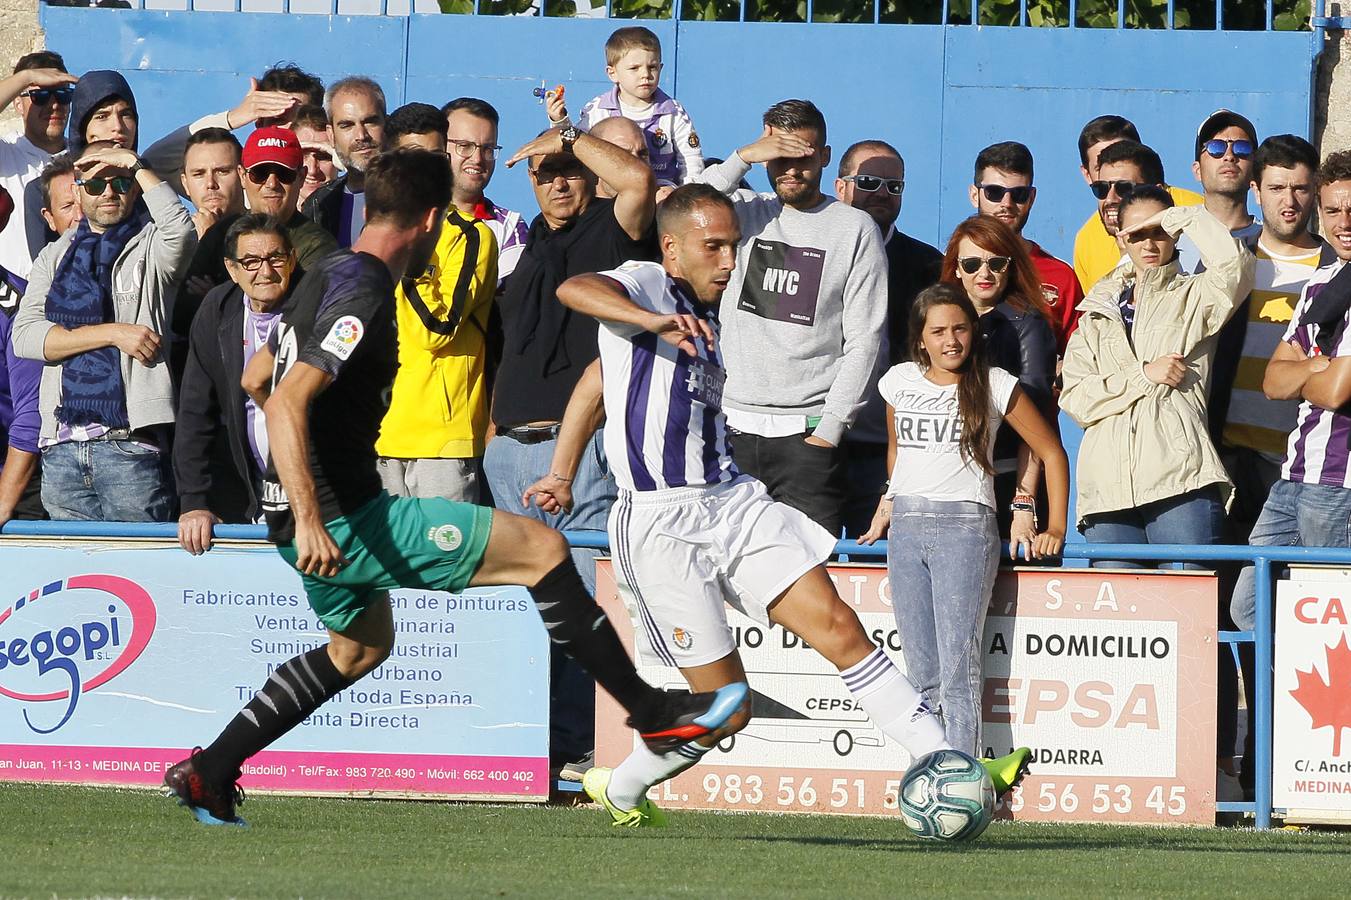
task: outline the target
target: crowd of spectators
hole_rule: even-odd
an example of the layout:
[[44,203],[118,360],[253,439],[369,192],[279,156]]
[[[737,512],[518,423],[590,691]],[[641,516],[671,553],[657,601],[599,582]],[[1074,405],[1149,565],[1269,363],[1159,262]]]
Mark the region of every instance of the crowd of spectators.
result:
[[[1351,358],[1351,151],[1320,158],[1301,136],[1260,136],[1247,117],[1222,109],[1198,124],[1193,172],[1202,194],[1174,186],[1132,122],[1107,114],[1085,124],[1078,141],[1082,175],[1096,203],[1076,237],[1072,265],[1049,254],[1027,234],[1037,194],[1030,148],[1004,140],[977,153],[969,193],[974,214],[955,228],[942,252],[900,230],[906,162],[883,135],[849,134],[830,197],[821,190],[832,156],[825,117],[809,100],[785,100],[745,127],[750,140],[721,159],[706,157],[687,109],[660,89],[661,47],[650,30],[630,26],[607,41],[605,72],[615,86],[569,116],[561,90],[547,97],[548,128],[506,162],[524,161],[539,211],[503,209],[486,196],[501,154],[498,111],[473,97],[388,110],[381,85],[358,75],[327,85],[292,65],[279,65],[254,80],[236,108],[202,117],[140,150],[138,102],[125,78],[110,70],[71,74],[56,51],[29,53],[0,84],[0,104],[14,104],[23,129],[0,141],[0,434],[7,445],[0,474],[0,517],[178,522],[181,544],[193,554],[210,549],[214,524],[256,521],[268,440],[261,413],[239,382],[306,270],[363,229],[363,172],[384,148],[413,145],[445,153],[455,191],[432,265],[398,286],[399,372],[378,446],[382,479],[390,493],[485,502],[521,512],[523,490],[547,471],[570,394],[597,357],[596,324],[559,304],[555,290],[567,278],[657,256],[655,206],[675,185],[700,180],[733,198],[743,236],[721,311],[724,408],[738,467],[836,534],[864,535],[884,495],[897,442],[877,380],[919,346],[908,330],[916,295],[933,284],[951,285],[945,303],[972,306],[987,361],[1007,373],[1046,420],[1063,412],[1085,430],[1074,483],[1079,529],[1089,542],[1349,545],[1351,538],[1350,420]],[[1029,547],[1049,517],[1041,456],[1005,422],[993,442],[994,509],[1003,538]],[[575,506],[561,518],[530,511],[560,529],[602,530],[616,493],[598,434],[572,488]],[[1243,629],[1253,624],[1252,574],[1229,573],[1221,611]],[[1221,727],[1220,768],[1233,772],[1233,731]],[[744,177],[763,164],[773,191],[749,191]],[[584,732],[566,740],[579,752],[591,739]]]

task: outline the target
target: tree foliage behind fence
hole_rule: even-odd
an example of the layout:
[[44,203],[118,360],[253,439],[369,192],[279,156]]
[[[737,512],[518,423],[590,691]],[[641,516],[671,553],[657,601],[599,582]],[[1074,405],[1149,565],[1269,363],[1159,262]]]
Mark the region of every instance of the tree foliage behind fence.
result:
[[[813,23],[870,23],[876,20],[891,24],[942,24],[944,0],[880,0],[880,7],[872,0],[813,0],[810,13]],[[1259,0],[1221,0],[1222,22],[1217,22],[1216,0],[1174,0],[1172,28],[1210,31],[1220,26],[1227,30],[1264,30],[1267,26],[1267,4]],[[1076,7],[1076,27],[1167,29],[1169,0],[1125,0],[1124,23],[1118,22],[1118,0],[1079,0]],[[1021,22],[1022,8],[1019,0],[979,0],[979,24],[997,26],[1067,27],[1070,23],[1070,0],[1026,0],[1026,22]],[[777,22],[808,22],[808,0],[744,0],[746,21]],[[742,15],[740,0],[682,0],[681,17],[686,20],[737,21]],[[674,13],[676,0],[611,0],[612,18],[669,19]],[[1271,27],[1285,32],[1310,28],[1311,0],[1274,0]],[[538,11],[542,0],[480,0],[480,13],[496,15],[520,15]],[[543,0],[547,16],[568,17],[583,14],[605,6],[602,0]],[[947,24],[972,24],[971,4],[962,0],[949,0]],[[438,0],[444,13],[473,14],[475,0]]]

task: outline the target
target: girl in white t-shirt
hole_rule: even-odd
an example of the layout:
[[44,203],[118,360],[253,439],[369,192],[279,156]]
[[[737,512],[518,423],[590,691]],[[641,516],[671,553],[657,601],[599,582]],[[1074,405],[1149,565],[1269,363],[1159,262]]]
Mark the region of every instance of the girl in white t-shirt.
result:
[[908,676],[943,717],[950,743],[957,749],[980,756],[981,634],[998,566],[999,540],[994,505],[992,445],[1001,421],[1006,420],[1043,462],[1051,514],[1049,525],[1028,544],[1011,548],[1015,559],[1020,550],[1029,558],[1058,555],[1064,541],[1069,477],[1066,456],[1057,436],[1009,372],[987,364],[975,309],[960,287],[939,283],[917,296],[910,318],[910,361],[894,366],[879,381],[879,391],[888,405],[890,481],[869,530],[859,541],[870,544],[889,533],[888,562],[892,601]]

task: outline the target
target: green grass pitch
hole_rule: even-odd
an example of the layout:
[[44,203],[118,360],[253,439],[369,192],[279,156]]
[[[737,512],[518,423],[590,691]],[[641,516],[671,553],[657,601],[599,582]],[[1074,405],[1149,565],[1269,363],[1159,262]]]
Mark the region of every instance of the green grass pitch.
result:
[[674,812],[668,831],[618,831],[596,809],[253,797],[243,808],[251,829],[202,827],[174,803],[147,791],[0,784],[0,897],[586,897],[978,897],[1243,896],[1345,896],[1351,853],[1351,835],[1227,830],[994,824],[976,843],[947,847],[913,839],[896,819]]

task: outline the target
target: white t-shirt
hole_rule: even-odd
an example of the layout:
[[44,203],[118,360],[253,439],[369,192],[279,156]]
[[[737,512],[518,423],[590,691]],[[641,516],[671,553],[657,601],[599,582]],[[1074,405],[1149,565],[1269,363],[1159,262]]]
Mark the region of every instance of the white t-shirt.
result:
[[29,231],[35,230],[39,236],[42,232],[43,221],[30,221],[33,216],[40,216],[39,210],[30,210],[26,203],[26,189],[28,184],[38,178],[42,170],[52,158],[52,154],[34,146],[23,133],[0,137],[0,183],[9,193],[14,203],[14,212],[0,236],[0,265],[14,275],[26,280],[31,270],[33,257],[30,251]]
[[[958,407],[957,385],[941,386],[929,381],[917,363],[905,362],[892,367],[879,381],[878,390],[885,402],[894,408],[897,437],[897,455],[887,496],[912,496],[941,501],[974,501],[995,509],[993,479],[978,467],[965,460],[959,451],[962,428]],[[992,462],[994,440],[1018,382],[1017,378],[1001,368],[991,367],[989,372],[990,392],[990,418],[986,458]]]

